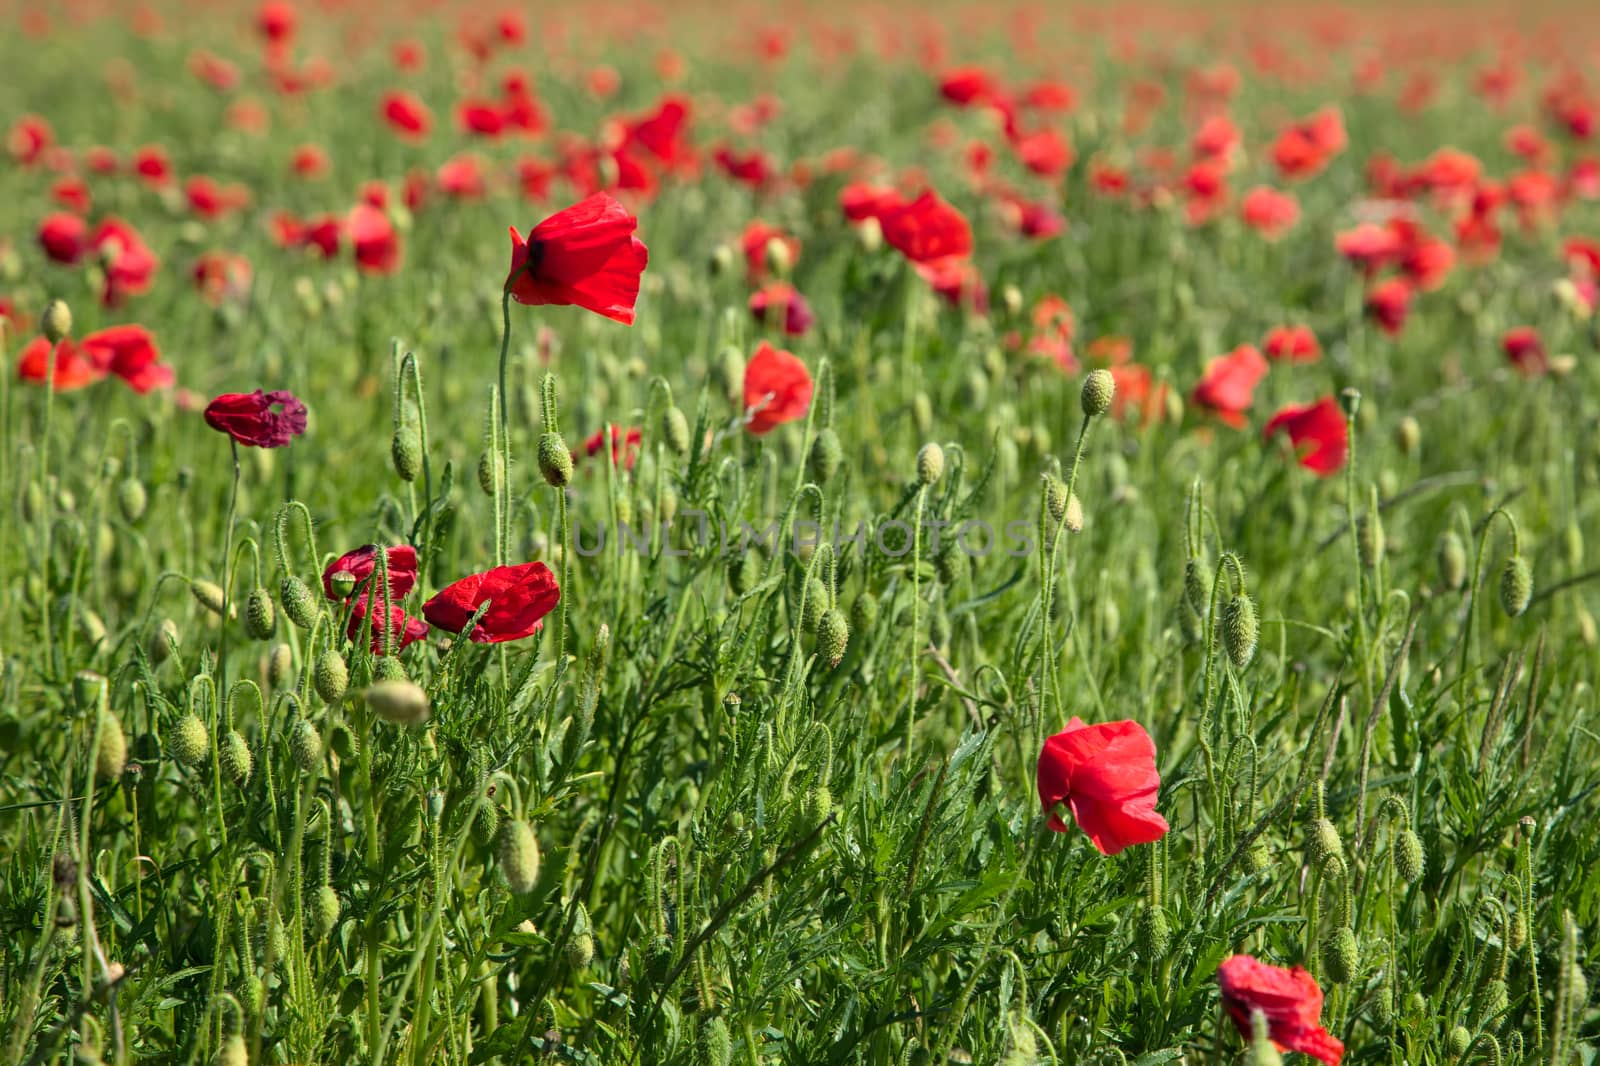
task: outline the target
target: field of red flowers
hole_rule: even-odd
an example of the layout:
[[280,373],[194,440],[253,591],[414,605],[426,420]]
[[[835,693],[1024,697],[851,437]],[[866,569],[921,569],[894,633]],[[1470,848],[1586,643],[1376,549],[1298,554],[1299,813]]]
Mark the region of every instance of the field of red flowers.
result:
[[1596,731],[1600,420],[1600,13],[1562,6],[633,5],[74,0],[0,8],[0,427],[0,1062],[21,1064],[948,1063],[1591,1063],[1600,1047],[1587,981],[1600,962],[1600,737]]

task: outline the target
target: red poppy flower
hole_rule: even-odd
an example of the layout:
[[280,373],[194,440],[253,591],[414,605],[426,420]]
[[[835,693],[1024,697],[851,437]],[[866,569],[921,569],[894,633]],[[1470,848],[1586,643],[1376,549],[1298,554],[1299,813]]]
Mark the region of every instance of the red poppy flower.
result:
[[753,219],[745,228],[740,237],[740,245],[746,260],[747,270],[751,281],[759,281],[767,276],[772,256],[772,246],[774,242],[781,247],[781,254],[785,254],[790,269],[798,260],[802,249],[799,240],[778,227],[772,226],[759,219]]
[[914,201],[885,212],[879,217],[885,240],[913,262],[929,262],[954,256],[961,257],[969,255],[973,247],[970,225],[962,214],[928,189]]
[[[421,619],[407,616],[400,604],[390,603],[388,607],[389,624],[387,637],[383,631],[383,626],[374,618],[370,648],[374,654],[392,654],[427,636],[430,627]],[[351,615],[346,632],[347,639],[354,641],[359,639],[366,626],[370,599],[370,594],[363,594],[352,604]],[[381,608],[383,600],[380,596],[379,603]]]
[[902,206],[904,202],[898,191],[892,188],[857,182],[846,185],[841,191],[839,199],[841,208],[847,219],[852,222],[860,222],[870,218],[879,218],[883,215]]
[[312,144],[302,144],[295,149],[291,157],[291,171],[301,178],[313,179],[325,176],[331,167],[327,153],[319,146]]
[[127,296],[141,294],[149,288],[159,261],[134,228],[117,218],[107,218],[101,222],[91,239],[90,245],[102,259],[105,277],[102,301],[106,307],[118,307]]
[[1053,179],[1058,178],[1070,168],[1075,158],[1072,147],[1060,133],[1052,129],[1046,129],[1014,138],[1012,144],[1018,158],[1028,170],[1042,177]]
[[343,230],[343,223],[337,216],[325,215],[308,221],[300,228],[297,242],[305,247],[315,249],[323,259],[333,258],[338,254]]
[[1548,356],[1540,335],[1534,327],[1523,326],[1512,328],[1505,333],[1502,340],[1502,348],[1509,361],[1525,376],[1534,376],[1547,372],[1549,365]]
[[1455,253],[1451,245],[1445,240],[1418,234],[1407,246],[1402,256],[1401,267],[1421,291],[1433,291],[1441,287],[1455,263]]
[[1241,206],[1241,216],[1244,222],[1269,240],[1277,240],[1293,228],[1299,218],[1299,202],[1292,194],[1263,185],[1254,187],[1246,193]]
[[431,128],[432,116],[425,104],[413,93],[403,90],[393,90],[384,95],[381,105],[382,116],[392,129],[409,139],[418,140],[426,137]]
[[[326,597],[330,600],[338,601],[332,582],[335,574],[350,573],[357,588],[372,577],[377,568],[378,546],[367,544],[344,554],[327,566],[323,572],[322,581]],[[416,584],[418,563],[415,549],[408,544],[386,548],[386,564],[391,598],[398,601],[404,598]]]
[[420,42],[413,40],[404,40],[394,44],[391,51],[391,59],[397,69],[405,71],[414,71],[422,69],[426,61],[426,49]]
[[258,9],[256,23],[258,31],[267,41],[276,44],[285,42],[292,38],[296,30],[297,18],[294,8],[281,0],[267,0]]
[[504,285],[518,302],[530,305],[576,305],[628,325],[633,324],[640,279],[648,261],[648,249],[634,234],[638,222],[619,201],[604,193],[597,193],[537,224],[525,242],[514,226],[510,229],[513,245],[511,268]]
[[1115,383],[1111,409],[1112,417],[1121,420],[1132,412],[1137,412],[1140,425],[1146,426],[1160,419],[1164,413],[1169,386],[1164,382],[1157,382],[1152,371],[1146,366],[1131,363],[1124,365],[1114,365],[1108,368]]
[[286,446],[293,438],[304,432],[307,424],[306,406],[288,391],[276,390],[268,393],[258,389],[254,393],[223,394],[210,401],[204,412],[205,421],[212,428],[228,434],[235,442],[248,446],[270,448]]
[[1202,121],[1190,141],[1191,150],[1199,157],[1227,161],[1242,142],[1242,136],[1237,126],[1227,114],[1214,114]]
[[1050,203],[1042,201],[1030,201],[1016,200],[1006,205],[1020,234],[1031,239],[1041,240],[1062,234],[1067,228],[1067,222]]
[[1320,345],[1311,328],[1301,325],[1272,327],[1268,332],[1263,343],[1264,352],[1271,360],[1301,363],[1314,363],[1321,357]]
[[63,338],[56,347],[52,374],[52,344],[43,336],[36,338],[24,347],[20,355],[17,372],[19,380],[42,384],[50,381],[56,392],[72,391],[94,384],[106,376],[107,371],[96,363],[69,338]]
[[1409,312],[1413,291],[1412,285],[1403,277],[1394,277],[1379,283],[1367,295],[1365,305],[1368,314],[1372,316],[1384,332],[1391,336],[1397,335],[1403,327]]
[[776,166],[768,155],[756,148],[740,154],[725,144],[713,149],[712,157],[719,169],[730,178],[756,189],[761,189],[767,186],[775,179],[777,172]]
[[1127,720],[1089,725],[1074,716],[1063,731],[1047,739],[1039,756],[1037,771],[1039,795],[1052,830],[1065,833],[1068,828],[1055,809],[1064,802],[1070,807],[1075,821],[1102,854],[1115,855],[1128,846],[1158,841],[1170,828],[1155,808],[1160,782],[1152,739],[1139,724]]
[[18,119],[8,134],[7,145],[10,154],[21,166],[32,166],[54,142],[54,133],[48,121],[37,115],[27,114]]
[[150,186],[159,188],[168,184],[173,180],[172,170],[170,160],[165,150],[158,146],[144,146],[136,151],[132,161],[133,172]]
[[947,101],[962,107],[991,100],[1000,93],[998,82],[988,71],[977,67],[965,67],[952,70],[941,76],[939,87],[940,95]]
[[470,575],[441,590],[423,606],[424,616],[435,626],[458,633],[487,600],[491,605],[468,638],[475,643],[497,643],[529,637],[542,627],[542,619],[559,603],[560,591],[555,576],[544,562],[535,561],[516,565],[496,567],[486,572]]
[[785,334],[792,336],[804,335],[814,322],[814,316],[803,296],[791,285],[785,282],[774,282],[752,294],[749,300],[749,308],[754,317],[761,321],[775,324],[781,327]]
[[632,470],[642,441],[642,431],[637,428],[630,428],[625,431],[614,425],[610,425],[587,438],[583,445],[584,454],[592,458],[603,450],[608,429],[611,442],[611,460],[614,464],[627,470]]
[[988,312],[988,294],[986,285],[975,264],[961,256],[948,256],[933,261],[912,263],[916,272],[940,298],[953,307],[964,308],[981,315]]
[[1252,1031],[1252,1014],[1258,1010],[1266,1017],[1270,1040],[1279,1047],[1311,1056],[1330,1066],[1339,1066],[1345,1046],[1319,1024],[1324,996],[1311,974],[1300,966],[1287,969],[1266,964],[1246,955],[1234,955],[1220,963],[1217,973],[1223,1005],[1241,1033],[1248,1036]]
[[1399,257],[1403,250],[1401,242],[1392,229],[1369,222],[1358,225],[1355,229],[1337,234],[1335,240],[1336,249],[1344,257],[1369,274],[1373,273],[1386,263]]
[[80,260],[88,247],[88,227],[86,222],[76,214],[58,213],[47,216],[41,223],[38,232],[39,244],[49,258],[58,263],[73,265]]
[[108,328],[85,336],[81,343],[84,350],[95,364],[104,370],[121,378],[137,393],[145,394],[155,389],[171,387],[175,381],[175,373],[171,367],[160,362],[160,353],[150,333],[142,325],[126,324]]
[[748,430],[754,435],[762,435],[779,425],[804,417],[810,405],[813,393],[813,382],[805,364],[790,352],[774,348],[763,340],[747,365],[744,378],[744,403]]
[[363,202],[355,206],[348,217],[347,228],[359,270],[369,273],[393,273],[399,268],[401,251],[398,236],[387,214]]
[[253,273],[249,260],[241,255],[223,252],[206,252],[197,258],[190,272],[195,286],[207,303],[217,307],[230,300],[241,301],[250,289]]
[[55,182],[51,189],[51,196],[56,203],[77,215],[88,215],[92,205],[92,197],[88,184],[75,175],[68,175]]
[[1270,366],[1257,348],[1249,344],[1239,346],[1227,355],[1212,359],[1208,364],[1204,375],[1193,391],[1192,398],[1195,403],[1212,411],[1225,423],[1235,428],[1244,426],[1244,414],[1253,404],[1253,389],[1267,373]]
[[1348,449],[1348,425],[1341,408],[1333,397],[1327,396],[1310,405],[1289,405],[1284,407],[1267,422],[1263,434],[1264,439],[1269,439],[1280,431],[1288,434],[1300,465],[1321,476],[1330,476],[1344,465]]
[[185,186],[185,196],[192,210],[202,219],[212,219],[222,217],[235,210],[246,206],[249,202],[249,193],[247,187],[236,183],[223,186],[206,176],[198,175],[189,179]]

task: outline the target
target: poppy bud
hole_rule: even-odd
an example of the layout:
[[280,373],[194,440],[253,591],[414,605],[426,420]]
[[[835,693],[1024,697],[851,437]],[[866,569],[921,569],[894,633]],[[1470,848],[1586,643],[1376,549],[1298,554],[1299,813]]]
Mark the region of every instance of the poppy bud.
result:
[[1453,1059],[1460,1059],[1466,1055],[1471,1045],[1472,1039],[1471,1033],[1464,1026],[1458,1025],[1451,1029],[1448,1035],[1447,1043],[1449,1056]]
[[537,839],[531,827],[525,821],[515,820],[506,823],[502,829],[498,851],[498,859],[501,869],[512,892],[519,894],[531,892],[536,886],[540,870],[541,856]]
[[72,333],[73,319],[70,307],[63,299],[52,299],[46,305],[41,315],[40,323],[42,332],[53,346]]
[[1084,516],[1083,507],[1080,499],[1075,492],[1069,494],[1062,522],[1066,530],[1073,535],[1081,532],[1084,526]]
[[662,419],[663,439],[671,452],[682,458],[688,456],[690,445],[690,430],[686,416],[680,408],[674,405],[668,407],[663,414]]
[[291,738],[291,754],[296,764],[304,771],[309,773],[315,770],[321,762],[324,752],[323,740],[319,730],[308,720],[300,719],[294,728]]
[[1081,407],[1086,418],[1094,418],[1104,414],[1110,408],[1115,392],[1115,381],[1109,370],[1097,369],[1090,372],[1083,382],[1080,394]]
[[961,549],[956,539],[950,538],[941,543],[941,550],[934,560],[940,582],[948,586],[957,584],[968,572],[968,557]]
[[934,442],[927,442],[919,451],[916,458],[916,473],[918,482],[925,486],[932,485],[940,479],[944,470],[945,458],[941,446]]
[[768,239],[765,248],[765,257],[768,268],[778,277],[787,277],[793,266],[793,256],[787,242],[777,236]]
[[797,831],[803,835],[808,835],[821,825],[833,813],[833,802],[830,789],[825,785],[818,784],[806,793],[801,802],[796,825]]
[[1463,542],[1458,534],[1453,530],[1447,530],[1441,537],[1438,549],[1438,563],[1441,583],[1448,589],[1455,590],[1462,588],[1465,582],[1467,565],[1466,550]]
[[81,611],[78,619],[80,631],[86,644],[92,647],[97,645],[105,639],[107,632],[104,622],[98,614],[92,610],[85,607]]
[[1064,519],[1068,506],[1068,491],[1064,482],[1052,475],[1045,475],[1045,504],[1051,519],[1059,523]]
[[147,505],[147,494],[144,484],[136,478],[130,477],[123,480],[118,487],[117,498],[119,508],[125,520],[130,524],[137,523],[145,512]]
[[313,672],[313,680],[315,691],[327,704],[336,704],[345,693],[349,681],[348,667],[342,655],[336,649],[328,648],[320,654],[315,664]]
[[732,1037],[726,1020],[720,1017],[704,1020],[701,1026],[696,1061],[701,1066],[730,1066],[732,1059]]
[[1317,818],[1313,823],[1308,848],[1308,856],[1310,864],[1327,874],[1343,870],[1343,857],[1342,841],[1336,828],[1328,818]]
[[735,595],[742,596],[747,594],[760,582],[762,575],[761,559],[754,551],[742,551],[731,559],[728,565],[728,576],[730,588]]
[[1498,1027],[1497,1017],[1509,1006],[1509,994],[1506,982],[1499,978],[1494,978],[1486,983],[1479,991],[1477,1006],[1477,1023],[1480,1028]]
[[1376,508],[1370,508],[1357,519],[1357,544],[1359,559],[1363,568],[1373,571],[1381,561],[1384,544],[1384,536],[1381,517]]
[[1257,839],[1252,845],[1245,855],[1245,864],[1248,871],[1252,873],[1258,873],[1269,869],[1272,864],[1272,857],[1270,849],[1264,840]]
[[219,755],[219,765],[228,778],[241,788],[246,784],[253,770],[253,757],[245,738],[235,730],[230,730],[221,741]]
[[1335,983],[1344,984],[1350,983],[1356,975],[1359,963],[1359,948],[1354,932],[1348,927],[1341,927],[1325,940],[1322,947],[1322,961],[1325,974]]
[[719,243],[713,250],[707,264],[710,272],[713,276],[720,276],[726,273],[732,268],[734,261],[734,251],[730,246],[724,243]]
[[153,664],[158,666],[168,658],[172,652],[173,646],[179,641],[179,633],[176,623],[168,617],[162,621],[151,634],[147,643],[146,651]]
[[98,708],[106,697],[108,682],[104,676],[89,670],[82,670],[75,675],[72,682],[72,694],[76,708],[85,711]]
[[809,457],[812,476],[819,485],[826,485],[833,477],[842,463],[842,447],[836,432],[830,427],[824,427],[815,438]]
[[472,833],[479,844],[486,846],[493,840],[501,825],[501,810],[497,803],[486,801],[478,804],[474,818]]
[[835,607],[825,611],[819,622],[817,638],[818,650],[830,667],[838,666],[847,648],[849,637],[849,628],[844,613]]
[[1170,924],[1164,909],[1158,904],[1144,903],[1140,909],[1135,929],[1135,943],[1141,957],[1148,965],[1165,959],[1170,949],[1171,941]]
[[862,591],[852,603],[850,617],[850,631],[858,633],[868,633],[875,627],[879,614],[879,606],[877,600],[870,592]]
[[318,602],[307,584],[296,575],[288,575],[280,583],[280,600],[286,616],[297,627],[308,630],[316,623],[319,607]]
[[1419,880],[1425,869],[1425,855],[1423,846],[1417,834],[1409,827],[1404,829],[1395,836],[1392,851],[1392,859],[1396,873],[1408,884],[1413,884]]
[[495,496],[496,484],[503,479],[504,465],[504,458],[497,450],[487,449],[480,454],[476,469],[478,483],[485,496]]
[[224,595],[222,588],[213,582],[202,580],[195,580],[190,583],[191,592],[202,607],[219,616],[223,613]]
[[372,659],[373,681],[404,681],[409,680],[403,665],[398,658],[391,656],[382,656]]
[[257,585],[248,595],[246,603],[245,622],[246,633],[255,640],[268,640],[275,631],[275,612],[274,605],[267,590]]
[[127,755],[127,739],[120,720],[107,710],[99,715],[99,740],[96,752],[96,770],[100,777],[113,780],[120,777],[126,765]]
[[410,681],[398,679],[377,680],[365,690],[366,704],[382,719],[393,724],[408,726],[419,725],[427,721],[430,713],[428,696],[421,687]]
[[1524,558],[1516,553],[1509,558],[1502,572],[1500,584],[1500,598],[1502,607],[1508,617],[1517,618],[1527,609],[1533,593],[1533,579],[1530,567]]
[[403,481],[412,482],[420,475],[422,466],[422,447],[419,429],[415,425],[403,424],[395,430],[392,440],[391,453],[393,465],[397,474]]
[[919,434],[925,436],[931,432],[933,424],[933,416],[931,400],[926,392],[918,391],[913,397],[912,410],[913,422]]
[[1408,456],[1414,455],[1420,445],[1421,431],[1420,425],[1414,417],[1408,415],[1402,418],[1396,426],[1395,435],[1395,441],[1402,453]]
[[179,763],[192,768],[198,768],[204,765],[209,757],[209,734],[202,720],[190,712],[178,720],[168,740],[168,747],[173,756]]
[[225,1037],[223,1043],[215,1054],[213,1061],[213,1066],[249,1066],[248,1051],[244,1037],[238,1033],[231,1033]]
[[1576,614],[1579,638],[1584,645],[1593,648],[1600,640],[1600,627],[1593,616],[1584,605],[1579,603]]
[[1230,661],[1236,669],[1243,670],[1250,664],[1256,649],[1258,636],[1258,624],[1255,606],[1248,594],[1240,593],[1230,598],[1224,606],[1222,617],[1222,632],[1224,648]]
[[283,688],[293,682],[293,650],[288,643],[280,643],[273,646],[268,656],[268,681],[273,688]]
[[538,463],[542,474],[549,485],[556,487],[564,487],[570,483],[573,471],[573,462],[570,452],[562,438],[556,433],[546,432],[541,436],[538,446]]
[[1508,950],[1514,953],[1518,951],[1527,943],[1528,927],[1526,916],[1522,911],[1518,910],[1512,914],[1508,923],[1507,940]]
[[804,592],[804,602],[802,606],[801,627],[808,632],[816,631],[826,606],[827,594],[826,590],[820,579],[813,577],[806,580]]
[[322,885],[313,894],[310,906],[311,925],[319,941],[327,938],[337,925],[341,911],[341,904],[337,893],[331,886]]
[[742,400],[746,362],[744,354],[739,348],[730,345],[723,349],[714,369],[715,382],[722,393],[731,403],[739,404]]

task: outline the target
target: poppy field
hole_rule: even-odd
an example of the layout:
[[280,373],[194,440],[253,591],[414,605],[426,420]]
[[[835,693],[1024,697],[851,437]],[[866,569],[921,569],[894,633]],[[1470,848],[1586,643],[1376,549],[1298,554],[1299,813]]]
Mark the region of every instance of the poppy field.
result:
[[1592,1063],[1600,1049],[1600,936],[1600,650],[1600,97],[1600,17],[1580,6],[802,5],[584,5],[80,0],[0,6],[0,498],[0,1063],[431,1064],[1278,1064]]

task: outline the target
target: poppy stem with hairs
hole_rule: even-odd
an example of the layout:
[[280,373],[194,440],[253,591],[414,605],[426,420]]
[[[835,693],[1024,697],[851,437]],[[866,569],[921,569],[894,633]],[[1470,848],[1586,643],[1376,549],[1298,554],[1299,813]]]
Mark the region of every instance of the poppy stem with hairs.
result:
[[508,283],[502,294],[502,334],[498,364],[498,399],[502,469],[501,478],[506,484],[501,489],[506,499],[498,517],[499,527],[496,531],[497,565],[504,566],[509,564],[510,503],[509,482],[511,455],[509,439],[507,389],[507,370],[510,328],[509,306],[511,299],[511,291]]
[[[50,447],[52,434],[54,399],[56,392],[56,374],[60,340],[51,345],[46,380],[44,431],[40,449],[39,485],[48,485]],[[44,546],[44,559],[53,559],[53,540],[54,524],[50,514],[55,498],[54,494],[47,494],[45,505],[39,508],[38,519],[41,525],[41,541]],[[41,601],[45,634],[53,634],[51,596],[44,596]],[[52,635],[48,641],[48,660],[52,676],[56,676],[57,664],[57,649],[55,640]]]
[[217,676],[217,692],[220,699],[226,698],[226,655],[228,628],[227,624],[232,581],[230,571],[232,556],[231,547],[236,518],[237,501],[241,470],[238,442],[230,435],[229,439],[232,467],[232,483],[227,514],[223,547],[224,553],[220,575],[222,589],[219,646],[216,670]]

